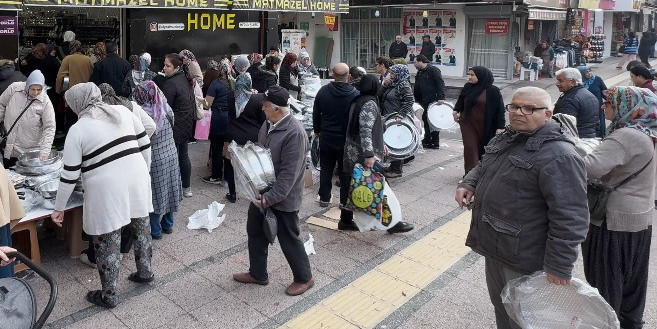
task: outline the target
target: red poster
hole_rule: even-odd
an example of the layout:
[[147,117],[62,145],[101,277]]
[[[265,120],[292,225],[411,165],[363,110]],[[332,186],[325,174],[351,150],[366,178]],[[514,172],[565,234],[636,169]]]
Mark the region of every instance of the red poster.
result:
[[485,34],[507,35],[509,31],[509,20],[507,19],[487,19],[486,22],[485,29]]

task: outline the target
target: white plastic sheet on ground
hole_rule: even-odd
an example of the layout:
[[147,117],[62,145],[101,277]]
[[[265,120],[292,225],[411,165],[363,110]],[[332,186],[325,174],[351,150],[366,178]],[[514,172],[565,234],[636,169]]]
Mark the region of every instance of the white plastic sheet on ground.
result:
[[386,230],[394,226],[402,220],[401,206],[393,191],[389,186],[387,182],[384,182],[384,194],[387,198],[388,205],[390,209],[392,217],[390,224],[387,226],[383,225],[380,220],[378,220],[373,216],[361,211],[354,211],[354,221],[361,232],[379,230]]
[[189,221],[187,227],[189,229],[199,229],[206,228],[210,234],[214,228],[216,228],[224,221],[226,214],[222,212],[225,206],[226,205],[213,201],[208,207],[207,209],[197,210],[194,214],[189,217]]
[[312,235],[312,234],[309,233],[309,237],[308,239],[304,244],[305,251],[307,255],[316,254],[316,252],[314,246],[314,239]]
[[620,324],[613,309],[609,305],[600,295],[597,290],[581,280],[573,278],[570,285],[556,285],[547,281],[547,275],[540,271],[530,275],[526,275],[508,282],[501,294],[502,300],[509,316],[517,322],[523,329],[553,329],[576,328],[580,329],[589,328],[608,329],[619,328]]

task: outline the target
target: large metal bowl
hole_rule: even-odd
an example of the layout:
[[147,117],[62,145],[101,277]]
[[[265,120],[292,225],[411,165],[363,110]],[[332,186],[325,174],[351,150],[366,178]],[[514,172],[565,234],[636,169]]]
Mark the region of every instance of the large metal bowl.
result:
[[275,179],[275,171],[272,159],[270,153],[264,148],[258,145],[251,145],[252,149],[256,155],[265,178],[267,182],[273,182]]
[[33,151],[24,153],[18,157],[18,162],[21,166],[26,167],[38,167],[42,166],[49,165],[62,158],[58,151],[52,150],[49,155],[47,160],[41,160],[40,157],[41,151]]
[[57,192],[59,184],[59,180],[52,180],[44,183],[38,186],[36,190],[45,198],[48,199],[52,199],[56,197]]

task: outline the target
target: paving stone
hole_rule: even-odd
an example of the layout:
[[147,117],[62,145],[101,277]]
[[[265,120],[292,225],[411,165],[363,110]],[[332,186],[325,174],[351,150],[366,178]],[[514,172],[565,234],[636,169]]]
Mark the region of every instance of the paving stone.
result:
[[123,323],[117,316],[107,310],[102,312],[98,313],[77,322],[67,327],[67,328],[72,329],[85,329],[89,328],[102,329],[113,329],[130,328]]
[[125,324],[129,327],[134,328],[156,328],[165,325],[171,321],[186,313],[182,308],[174,303],[159,292],[155,290],[151,290],[147,292],[124,301],[114,308],[109,310],[111,312]]
[[189,313],[200,322],[206,328],[215,328],[219,329],[232,328],[252,328],[256,326],[267,319],[262,313],[247,304],[236,297],[228,293],[223,293],[212,301],[205,305]]

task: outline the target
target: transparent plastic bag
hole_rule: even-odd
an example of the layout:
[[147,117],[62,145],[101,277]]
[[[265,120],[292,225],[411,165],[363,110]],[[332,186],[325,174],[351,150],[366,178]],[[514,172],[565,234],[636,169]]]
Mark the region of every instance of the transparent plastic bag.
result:
[[[274,170],[270,150],[265,149],[250,142],[243,146],[240,146],[234,141],[229,144],[228,149],[231,156],[231,161],[233,165],[236,189],[237,195],[257,204],[261,194],[271,187],[275,179]],[[258,152],[259,156],[255,153]]]
[[573,278],[570,285],[556,285],[547,281],[547,275],[541,271],[509,281],[501,294],[502,300],[508,315],[524,329],[536,329],[591,328],[606,329],[619,328],[620,324],[613,309],[600,295],[596,289],[579,279]]
[[19,192],[23,192],[22,198],[20,201],[24,211],[26,213],[30,212],[31,210],[40,205],[44,202],[44,199],[39,193],[29,189],[23,189]]

